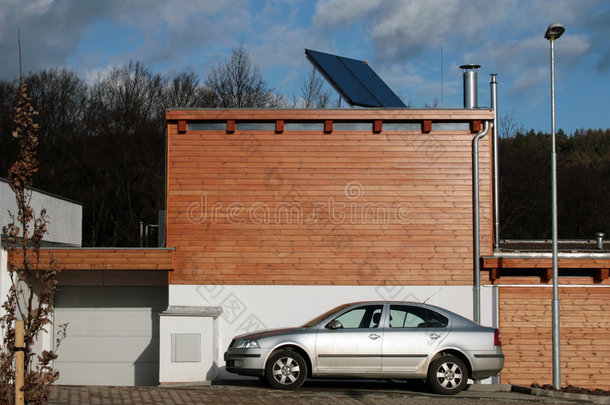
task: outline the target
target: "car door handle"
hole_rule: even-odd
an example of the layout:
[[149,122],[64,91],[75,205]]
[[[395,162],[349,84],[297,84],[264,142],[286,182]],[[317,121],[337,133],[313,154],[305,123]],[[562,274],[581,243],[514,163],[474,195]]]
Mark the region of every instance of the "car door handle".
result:
[[439,334],[433,333],[431,335],[430,333],[430,338],[434,340],[435,340],[441,337]]
[[368,335],[371,340],[376,340],[380,338],[381,336],[377,334],[373,333]]

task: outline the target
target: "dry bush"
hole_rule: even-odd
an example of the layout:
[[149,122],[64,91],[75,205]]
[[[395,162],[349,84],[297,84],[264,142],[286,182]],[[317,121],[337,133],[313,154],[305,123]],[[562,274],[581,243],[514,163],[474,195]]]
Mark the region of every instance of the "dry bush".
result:
[[[30,205],[32,190],[33,177],[38,169],[36,154],[38,125],[34,121],[37,114],[31,103],[25,84],[21,81],[18,103],[14,111],[14,128],[13,135],[19,144],[19,155],[9,170],[8,175],[9,184],[15,195],[17,213],[10,213],[11,222],[3,228],[3,244],[9,252],[8,272],[11,282],[8,295],[2,306],[2,315],[0,319],[0,327],[3,333],[3,342],[0,352],[0,404],[14,404],[15,320],[20,319],[24,320],[24,343],[25,373],[24,393],[26,404],[43,404],[47,402],[52,383],[57,380],[59,373],[53,369],[52,362],[58,357],[53,350],[42,350],[36,353],[36,342],[51,324],[53,312],[53,299],[57,284],[56,277],[60,270],[55,260],[45,264],[41,263],[39,255],[42,240],[47,231],[48,218],[44,209],[37,215]],[[67,324],[57,327],[56,349],[64,338]]]

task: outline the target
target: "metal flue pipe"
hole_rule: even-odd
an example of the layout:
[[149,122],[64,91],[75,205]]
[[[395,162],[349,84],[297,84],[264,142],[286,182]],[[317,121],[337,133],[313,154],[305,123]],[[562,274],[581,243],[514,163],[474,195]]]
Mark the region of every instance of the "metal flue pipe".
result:
[[480,276],[480,240],[479,187],[479,140],[487,135],[489,128],[489,121],[485,121],[483,130],[474,136],[472,142],[472,156],[473,178],[473,250],[474,272],[473,304],[474,314],[474,321],[480,323]]
[[478,107],[478,91],[477,70],[481,65],[471,64],[466,65],[461,65],[460,68],[463,69],[463,104],[465,109],[473,109]]
[[498,141],[498,119],[497,102],[498,98],[497,93],[497,87],[496,74],[491,74],[490,92],[491,100],[491,107],[493,110],[493,171],[494,215],[494,250],[498,252],[500,248],[499,244],[500,238],[499,232],[500,226],[499,215],[500,217],[499,200],[499,164]]

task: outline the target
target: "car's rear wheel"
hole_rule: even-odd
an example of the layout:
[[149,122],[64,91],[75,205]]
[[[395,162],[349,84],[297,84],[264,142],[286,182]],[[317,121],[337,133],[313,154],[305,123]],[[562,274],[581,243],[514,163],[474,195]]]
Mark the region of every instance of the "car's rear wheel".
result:
[[431,364],[428,371],[428,382],[434,392],[439,394],[448,395],[453,395],[458,393],[465,389],[468,381],[468,371],[463,361],[456,357],[451,355],[445,355],[434,360]]
[[267,362],[265,369],[265,375],[270,385],[275,388],[289,390],[298,388],[303,384],[307,377],[307,364],[300,354],[292,350],[280,350],[273,353]]

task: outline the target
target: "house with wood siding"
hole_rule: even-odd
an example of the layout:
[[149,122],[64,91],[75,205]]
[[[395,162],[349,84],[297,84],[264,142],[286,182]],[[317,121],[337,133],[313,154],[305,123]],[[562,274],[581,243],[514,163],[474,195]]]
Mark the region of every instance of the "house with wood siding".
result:
[[[362,300],[425,300],[473,318],[473,201],[472,138],[488,129],[494,113],[488,109],[432,110],[389,109],[293,110],[171,110],[167,112],[167,246],[174,248],[174,269],[169,274],[168,299],[170,308],[218,307],[222,312],[215,321],[215,375],[225,377],[221,355],[234,335],[257,329],[298,325],[341,303]],[[491,135],[480,140],[480,252],[492,255],[492,176]],[[482,322],[496,325],[497,294],[494,287],[482,288]],[[175,382],[189,378],[173,371],[160,382]]]
[[[477,108],[437,110],[389,109],[296,110],[167,110],[166,197],[166,247],[155,249],[98,249],[54,248],[43,251],[54,256],[63,268],[56,300],[56,323],[70,322],[71,328],[56,365],[61,373],[60,383],[138,385],[202,381],[226,378],[222,354],[234,335],[254,330],[302,324],[331,307],[349,301],[380,299],[426,301],[474,318],[476,268],[480,268],[480,323],[501,328],[507,365],[495,382],[518,384],[551,383],[551,302],[549,249],[508,243],[494,244],[492,139],[488,132],[479,142],[478,166],[480,242],[475,250],[473,139],[493,126],[493,109]],[[604,248],[566,245],[561,246],[559,275],[561,308],[562,384],[609,389],[610,381],[603,370],[610,357],[608,308],[610,255]]]
[[[501,328],[507,359],[499,383],[549,383],[552,378],[550,324],[549,258],[523,247],[515,250],[507,243],[493,249],[492,136],[482,137],[479,146],[479,256],[473,259],[473,138],[483,131],[485,121],[492,125],[493,111],[486,109],[444,110],[173,110],[167,112],[167,245],[176,248],[174,269],[169,275],[169,307],[211,306],[223,310],[215,320],[215,375],[223,377],[221,354],[234,335],[256,329],[300,324],[338,303],[359,300],[390,299],[432,302],[472,318],[475,259],[481,261],[480,323]],[[601,370],[608,359],[608,271],[610,255],[603,250],[587,255],[584,248],[564,247],[561,254],[562,356],[563,384],[608,389],[610,382]]]

